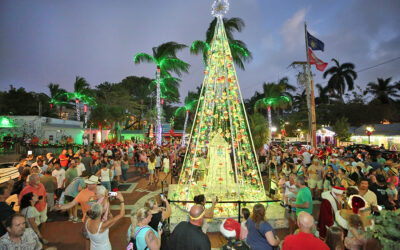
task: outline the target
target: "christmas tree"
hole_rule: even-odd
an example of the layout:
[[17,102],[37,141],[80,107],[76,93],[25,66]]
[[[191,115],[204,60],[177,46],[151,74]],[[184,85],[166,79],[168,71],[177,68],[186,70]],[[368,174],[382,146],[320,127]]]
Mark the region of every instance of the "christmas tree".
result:
[[[217,196],[220,201],[266,201],[266,197],[260,171],[244,105],[231,53],[222,18],[228,8],[227,1],[216,0],[213,6],[213,13],[217,20],[211,47],[207,55],[207,63],[205,75],[194,121],[182,168],[178,185],[173,194],[173,200],[192,200],[195,195],[204,194],[208,201]],[[217,214],[221,216],[237,216],[236,203],[226,203],[219,206]]]

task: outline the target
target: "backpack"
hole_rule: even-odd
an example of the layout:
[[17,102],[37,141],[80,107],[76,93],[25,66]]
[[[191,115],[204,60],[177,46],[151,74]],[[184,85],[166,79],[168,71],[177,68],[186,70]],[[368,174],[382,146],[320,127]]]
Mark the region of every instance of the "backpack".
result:
[[[137,247],[136,242],[136,238],[138,234],[142,229],[147,227],[148,226],[143,226],[139,228],[137,232],[136,232],[134,237],[130,237],[130,239],[129,243],[127,247],[127,250],[138,250]],[[147,245],[145,249],[145,250],[148,249]]]

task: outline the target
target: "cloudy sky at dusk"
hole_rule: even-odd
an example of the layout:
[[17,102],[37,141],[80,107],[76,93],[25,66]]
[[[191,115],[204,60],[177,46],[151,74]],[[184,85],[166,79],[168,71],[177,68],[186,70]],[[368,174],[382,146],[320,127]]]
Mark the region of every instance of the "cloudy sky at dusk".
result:
[[[113,0],[1,0],[0,8],[0,91],[9,90],[9,84],[32,91],[48,93],[47,85],[51,82],[59,84],[71,92],[76,75],[85,77],[92,87],[104,82],[118,82],[130,75],[154,77],[154,66],[150,64],[134,65],[133,56],[139,52],[151,53],[151,48],[167,41],[174,41],[190,45],[193,40],[205,40],[205,32],[212,18],[210,12],[212,0]],[[295,75],[298,71],[287,67],[293,61],[305,60],[304,29],[304,20],[308,24],[310,32],[325,43],[325,52],[315,52],[319,58],[331,64],[331,58],[335,58],[342,62],[354,62],[358,71],[400,57],[400,0],[333,0],[315,1],[230,0],[230,10],[226,17],[241,17],[247,24],[243,32],[235,34],[235,38],[244,41],[253,54],[253,60],[247,64],[245,71],[238,70],[239,81],[244,97],[248,98],[266,82],[276,81],[283,76],[289,76],[292,84],[296,84]],[[201,56],[191,55],[187,49],[179,53],[179,57],[191,64],[190,72],[182,78],[180,93],[184,97],[188,91],[203,82],[203,68]],[[379,77],[385,78],[392,77],[396,81],[400,80],[400,58],[384,65],[360,72],[355,84],[363,86]],[[313,66],[313,71],[316,75],[316,83],[326,84],[321,72],[317,72]]]

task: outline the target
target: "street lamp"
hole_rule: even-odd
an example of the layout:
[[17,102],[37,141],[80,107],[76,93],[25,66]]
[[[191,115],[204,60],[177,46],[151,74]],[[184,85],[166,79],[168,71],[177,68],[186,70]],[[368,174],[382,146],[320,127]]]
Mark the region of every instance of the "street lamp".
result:
[[371,126],[368,126],[365,128],[366,134],[368,137],[368,144],[370,144],[370,137],[372,134],[374,130],[375,129]]

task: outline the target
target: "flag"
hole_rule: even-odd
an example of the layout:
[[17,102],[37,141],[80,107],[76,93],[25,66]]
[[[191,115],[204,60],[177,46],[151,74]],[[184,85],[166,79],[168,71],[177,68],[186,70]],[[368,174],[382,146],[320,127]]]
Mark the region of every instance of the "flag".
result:
[[315,56],[315,55],[310,48],[308,48],[308,52],[309,62],[311,64],[315,64],[318,71],[324,71],[328,64],[329,63],[324,62]]
[[318,39],[308,33],[308,30],[307,33],[307,39],[309,48],[311,48],[313,50],[319,50],[324,51],[324,43]]

